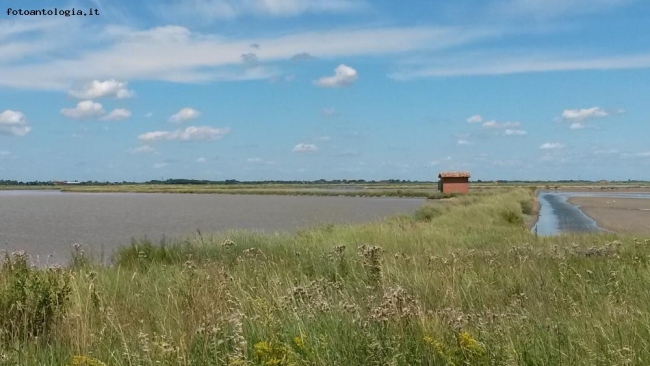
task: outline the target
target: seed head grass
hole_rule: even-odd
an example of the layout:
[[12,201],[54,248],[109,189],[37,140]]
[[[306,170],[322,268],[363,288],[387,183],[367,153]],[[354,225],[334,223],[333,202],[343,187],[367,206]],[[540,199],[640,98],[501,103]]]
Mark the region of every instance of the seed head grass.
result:
[[[432,208],[426,206],[413,216],[400,216],[377,222],[358,225],[319,226],[294,233],[269,234],[239,231],[210,234],[200,233],[181,240],[156,243],[138,239],[114,253],[111,265],[101,265],[84,254],[68,266],[46,269],[27,266],[24,253],[6,254],[0,272],[0,364],[19,365],[535,365],[597,365],[650,364],[650,290],[650,239],[614,234],[566,234],[554,237],[537,237],[522,225],[534,202],[533,190],[514,188],[478,196],[453,198]],[[82,248],[73,249],[79,256]]]

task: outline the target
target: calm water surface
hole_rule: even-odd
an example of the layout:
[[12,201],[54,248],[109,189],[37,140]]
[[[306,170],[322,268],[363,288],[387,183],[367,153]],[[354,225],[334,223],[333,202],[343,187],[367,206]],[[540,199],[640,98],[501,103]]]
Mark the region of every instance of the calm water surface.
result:
[[67,261],[72,243],[80,242],[88,246],[93,253],[109,256],[117,246],[129,244],[131,239],[147,237],[156,241],[163,237],[174,238],[193,234],[198,230],[204,233],[235,229],[247,229],[267,232],[291,231],[323,223],[351,223],[371,221],[402,213],[411,213],[424,203],[423,199],[341,197],[235,195],[130,193],[72,193],[53,191],[0,191],[0,249],[9,251],[24,250],[34,257],[39,256],[41,263]]
[[532,230],[540,235],[556,235],[562,232],[597,232],[606,230],[597,226],[596,222],[583,213],[578,206],[571,205],[567,200],[572,197],[601,197],[624,198],[650,199],[650,193],[636,192],[627,193],[623,192],[566,192],[540,191],[538,195],[538,199],[540,203],[540,211],[538,221]]

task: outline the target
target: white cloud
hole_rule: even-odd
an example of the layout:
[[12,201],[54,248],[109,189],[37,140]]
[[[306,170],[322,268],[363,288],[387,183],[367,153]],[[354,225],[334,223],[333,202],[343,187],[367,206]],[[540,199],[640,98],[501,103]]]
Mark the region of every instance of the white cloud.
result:
[[197,163],[204,163],[208,160],[207,159],[203,157],[199,157],[197,160]]
[[460,145],[471,145],[474,143],[472,143],[467,140],[463,139],[459,139],[458,141],[457,139],[457,144]]
[[246,161],[249,163],[262,163],[265,161],[262,159],[257,157],[255,158],[248,158]]
[[79,102],[75,108],[64,108],[60,110],[61,114],[68,118],[77,119],[86,119],[90,118],[97,117],[105,113],[101,104],[89,100]]
[[151,118],[153,115],[153,113],[151,112],[147,112],[149,113],[146,113],[144,117],[147,118]]
[[525,135],[528,133],[524,130],[520,130],[506,129],[504,132],[504,134],[508,136],[521,135]]
[[329,136],[319,136],[314,139],[317,141],[319,141],[326,142],[331,140],[331,137]]
[[28,123],[25,116],[22,112],[10,110],[4,110],[0,115],[0,135],[25,136],[32,130]]
[[470,117],[467,120],[468,123],[479,123],[483,122],[483,119],[481,115],[474,115]]
[[173,123],[181,123],[194,119],[198,118],[201,114],[200,112],[192,108],[187,107],[182,109],[177,113],[173,115],[169,118],[169,121]]
[[636,156],[639,157],[650,157],[650,151],[646,152],[637,153]]
[[318,151],[318,147],[317,146],[313,144],[299,143],[294,147],[292,151],[294,152],[301,153],[309,153]]
[[164,9],[168,12],[211,20],[217,19],[228,20],[246,16],[267,17],[291,17],[306,13],[337,13],[357,11],[366,7],[365,1],[359,0],[187,0],[185,1],[176,1],[171,8]]
[[74,97],[80,99],[94,99],[102,97],[114,97],[120,99],[129,98],[133,96],[134,92],[127,89],[127,82],[121,82],[113,79],[103,81],[95,80],[85,86],[79,90],[70,90],[69,94]]
[[105,116],[99,119],[108,121],[113,120],[122,120],[130,118],[132,113],[129,110],[125,109],[115,109]]
[[153,166],[153,168],[157,169],[161,169],[166,167],[167,165],[168,167],[168,163],[162,162],[160,163],[155,163]]
[[155,151],[156,150],[152,147],[148,145],[143,145],[136,148],[132,148],[126,151],[133,154],[142,153],[150,153]]
[[483,123],[482,122],[482,127],[484,128],[493,129],[497,129],[510,128],[519,127],[521,123],[517,122],[512,122],[498,123],[498,122],[494,120],[490,120]]
[[[471,29],[456,27],[428,27],[424,26],[383,28],[356,28],[292,33],[283,35],[249,38],[228,38],[218,34],[194,33],[181,26],[165,26],[141,30],[120,26],[101,27],[97,26],[96,37],[85,38],[86,42],[74,48],[74,52],[62,57],[58,49],[38,53],[38,58],[25,63],[18,62],[4,63],[0,60],[0,86],[30,89],[68,90],[70,84],[94,79],[139,80],[151,80],[190,83],[237,80],[253,80],[266,79],[281,74],[280,70],[268,63],[287,60],[297,53],[305,52],[320,58],[330,58],[393,55],[419,50],[440,50],[501,34],[491,29]],[[241,53],[252,43],[264,44],[264,48],[256,52],[260,63],[258,67],[241,68]],[[60,35],[50,32],[35,37],[34,42],[55,42]]]
[[[389,75],[392,79],[401,80],[408,80],[420,78],[473,76],[482,75],[501,75],[561,71],[594,70],[600,70],[646,69],[650,67],[650,53],[613,56],[596,56],[579,58],[571,55],[529,55],[525,56],[504,54],[496,52],[492,54],[473,54],[461,55],[455,54],[445,57],[440,57],[433,61],[427,60],[417,65],[405,65],[399,70]],[[480,64],[475,61],[481,59]]]
[[335,70],[335,76],[323,77],[314,82],[317,86],[330,88],[347,86],[352,84],[358,79],[358,75],[356,70],[348,66],[341,64]]
[[175,140],[180,141],[201,141],[218,140],[230,133],[230,128],[215,128],[207,126],[195,127],[197,126],[190,126],[183,130],[167,131],[154,131],[145,133],[138,136],[138,140],[145,142],[167,141],[171,141]]
[[610,114],[598,106],[586,109],[572,109],[564,110],[561,116],[563,120],[568,121],[579,122],[590,119],[595,118],[601,117],[605,117]]
[[547,150],[560,149],[564,148],[564,145],[562,143],[556,142],[549,142],[542,144],[540,147],[540,149]]
[[579,122],[575,122],[570,125],[570,129],[575,130],[580,129],[584,129],[586,127],[584,123]]

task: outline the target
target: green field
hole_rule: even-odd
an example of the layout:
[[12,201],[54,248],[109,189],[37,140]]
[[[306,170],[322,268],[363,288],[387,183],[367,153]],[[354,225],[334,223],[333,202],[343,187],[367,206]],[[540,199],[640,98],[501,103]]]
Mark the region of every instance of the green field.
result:
[[534,188],[500,188],[483,194],[452,198],[421,209],[415,214],[362,225],[321,226],[291,234],[265,235],[246,231],[195,236],[179,242],[153,243],[138,241],[116,253],[111,266],[95,265],[80,248],[73,249],[73,261],[65,268],[31,269],[24,254],[8,254],[0,272],[0,365],[573,365],[650,365],[650,238],[605,234],[535,237],[524,224],[534,213]]

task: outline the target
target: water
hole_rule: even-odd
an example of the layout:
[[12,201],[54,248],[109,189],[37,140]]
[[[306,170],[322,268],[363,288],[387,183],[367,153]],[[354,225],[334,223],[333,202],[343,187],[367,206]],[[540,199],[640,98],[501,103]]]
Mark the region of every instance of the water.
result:
[[0,191],[0,250],[24,250],[34,257],[38,256],[41,262],[65,262],[69,257],[71,245],[77,242],[87,245],[94,254],[109,256],[117,246],[130,244],[131,238],[148,238],[158,242],[162,237],[175,238],[190,235],[199,230],[204,233],[235,229],[255,230],[264,232],[291,231],[319,224],[330,223],[354,223],[371,221],[402,213],[412,213],[424,203],[424,199],[343,197],[187,194],[97,193],[73,193],[54,191]]
[[556,235],[562,232],[592,232],[607,231],[597,226],[596,222],[583,213],[578,206],[574,206],[566,201],[572,197],[600,197],[623,198],[631,198],[650,199],[650,193],[597,192],[560,192],[540,191],[538,195],[538,199],[540,203],[540,211],[538,220],[532,230],[540,235],[547,236]]

